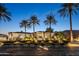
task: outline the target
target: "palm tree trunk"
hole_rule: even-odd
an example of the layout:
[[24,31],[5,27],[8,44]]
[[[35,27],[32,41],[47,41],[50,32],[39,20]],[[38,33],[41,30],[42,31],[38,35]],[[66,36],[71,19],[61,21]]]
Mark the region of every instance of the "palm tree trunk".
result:
[[26,25],[25,27],[25,38],[26,36]]
[[34,37],[35,31],[35,25],[33,23],[33,42],[35,37],[35,35]]
[[72,42],[73,41],[73,37],[72,28],[72,16],[70,12],[70,41]]
[[51,20],[50,22],[50,41],[51,39]]

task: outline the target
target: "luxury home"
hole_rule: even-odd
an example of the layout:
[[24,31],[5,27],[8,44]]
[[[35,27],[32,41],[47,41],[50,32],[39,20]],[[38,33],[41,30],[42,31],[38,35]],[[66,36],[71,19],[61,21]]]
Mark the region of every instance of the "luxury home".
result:
[[[39,31],[38,32],[32,33],[30,33],[26,32],[26,37],[29,38],[29,37],[33,38],[33,33],[34,35],[34,37],[38,39],[36,40],[45,40],[45,38],[49,38],[50,33],[49,32]],[[18,40],[18,38],[21,40],[23,40],[25,36],[25,32],[9,32],[8,35],[8,39],[12,41]],[[51,37],[55,36],[54,35],[53,31],[51,34]]]
[[8,40],[8,36],[4,34],[0,34],[0,41],[7,41]]
[[[0,41],[16,41],[16,40],[23,40],[25,38],[25,32],[9,32],[8,35],[5,35],[5,34],[0,34]],[[34,33],[26,32],[26,36],[28,39],[31,38],[31,40],[33,40],[32,38],[33,38],[33,34],[34,34],[34,37],[36,38],[36,40],[44,40],[50,38],[50,33],[49,32],[45,32],[45,31],[38,31]],[[73,38],[74,38],[74,41],[79,41],[79,30],[73,30]],[[69,34],[70,33],[69,30],[65,30],[65,31],[63,31],[63,32],[65,36],[67,39],[70,39],[70,34]],[[53,38],[53,36],[54,36],[55,32],[53,32],[51,33],[51,38]],[[51,40],[49,39],[49,40]],[[53,40],[53,39],[52,40]]]

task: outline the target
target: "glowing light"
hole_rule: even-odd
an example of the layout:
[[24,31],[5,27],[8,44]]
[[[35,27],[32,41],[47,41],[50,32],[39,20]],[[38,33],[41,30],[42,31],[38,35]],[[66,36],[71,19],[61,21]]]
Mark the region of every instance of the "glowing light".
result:
[[0,46],[1,48],[4,44],[5,43],[0,42]]
[[68,47],[79,47],[79,44],[71,43],[70,44],[69,42]]
[[41,48],[45,50],[48,50],[48,47],[44,46],[38,46]]

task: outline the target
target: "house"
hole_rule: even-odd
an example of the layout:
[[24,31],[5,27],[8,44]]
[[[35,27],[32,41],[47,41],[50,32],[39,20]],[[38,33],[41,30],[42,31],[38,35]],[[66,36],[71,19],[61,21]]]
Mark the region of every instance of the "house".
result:
[[[41,38],[41,39],[45,40],[45,39],[50,37],[50,32],[38,31],[37,33],[36,31],[37,38]],[[51,37],[55,35],[54,34],[52,31],[51,36]]]
[[[34,36],[37,40],[45,40],[45,39],[50,37],[50,35],[49,37],[50,33],[48,32],[40,31],[39,31],[32,33],[26,32],[26,37],[27,37],[33,38],[33,34]],[[25,32],[9,32],[8,35],[9,40],[14,41],[19,40],[17,39],[23,40],[25,36]],[[51,38],[54,34],[55,33],[51,33],[51,34]]]
[[[24,39],[25,35],[25,32],[9,32],[8,35],[8,39],[12,41],[15,41],[19,39],[21,40]],[[31,33],[26,32],[26,37],[30,37],[31,35]]]
[[0,34],[0,41],[2,42],[3,41],[7,41],[8,40],[8,36],[4,34]]

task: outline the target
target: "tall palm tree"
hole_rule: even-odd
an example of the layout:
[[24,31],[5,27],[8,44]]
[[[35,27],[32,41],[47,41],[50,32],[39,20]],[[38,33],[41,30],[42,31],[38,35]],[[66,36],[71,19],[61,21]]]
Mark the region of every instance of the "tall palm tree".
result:
[[39,21],[37,17],[38,16],[33,15],[32,17],[31,15],[30,22],[31,26],[33,26],[33,41],[35,37],[35,26],[38,25],[39,25]]
[[[47,15],[45,22],[44,20],[45,25],[48,25],[51,30],[51,26],[57,23],[57,22],[54,16],[52,15]],[[50,33],[50,41],[51,39],[51,31],[49,31]]]
[[26,36],[26,28],[30,28],[30,25],[28,20],[22,20],[20,24],[20,27],[24,27],[25,29],[25,38]]
[[5,8],[4,4],[0,4],[0,20],[6,21],[10,21],[11,19],[11,15],[8,11],[6,7]]
[[77,14],[79,9],[79,4],[75,3],[66,3],[62,4],[62,6],[60,10],[57,12],[61,14],[59,15],[64,17],[69,16],[70,22],[70,39],[71,43],[73,40],[72,27],[72,16],[73,14]]

